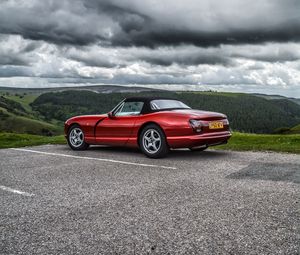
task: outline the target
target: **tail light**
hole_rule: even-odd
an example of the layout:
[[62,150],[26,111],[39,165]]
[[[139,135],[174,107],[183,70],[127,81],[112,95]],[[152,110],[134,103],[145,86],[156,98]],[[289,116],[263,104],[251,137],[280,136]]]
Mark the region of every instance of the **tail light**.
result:
[[202,125],[201,121],[197,120],[191,119],[189,122],[194,131],[198,133],[202,131]]

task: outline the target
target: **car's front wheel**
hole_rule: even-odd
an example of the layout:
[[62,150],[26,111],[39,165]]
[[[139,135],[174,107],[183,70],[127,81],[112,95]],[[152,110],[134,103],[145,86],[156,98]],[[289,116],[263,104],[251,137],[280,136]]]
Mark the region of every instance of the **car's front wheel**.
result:
[[159,126],[158,126],[154,124],[150,124],[145,127],[142,131],[140,135],[139,140],[140,147],[143,153],[147,156],[151,158],[159,158],[163,157],[168,153],[169,149],[164,133]]
[[84,150],[88,148],[90,146],[84,140],[84,133],[79,125],[73,125],[69,130],[67,138],[68,143],[72,150]]

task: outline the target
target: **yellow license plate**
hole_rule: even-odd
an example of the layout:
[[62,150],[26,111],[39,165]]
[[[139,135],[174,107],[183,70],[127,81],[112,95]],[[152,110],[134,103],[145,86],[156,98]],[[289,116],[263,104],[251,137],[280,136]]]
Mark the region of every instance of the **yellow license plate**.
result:
[[209,129],[220,129],[224,127],[223,122],[210,122],[209,125]]

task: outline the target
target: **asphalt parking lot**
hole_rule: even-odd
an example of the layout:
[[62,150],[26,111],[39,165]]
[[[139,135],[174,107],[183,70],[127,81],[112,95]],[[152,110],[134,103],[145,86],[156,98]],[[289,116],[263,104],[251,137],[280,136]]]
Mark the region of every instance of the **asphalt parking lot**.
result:
[[166,159],[152,160],[135,150],[99,147],[93,147],[86,151],[75,152],[63,145],[47,145],[27,148],[0,150],[0,254],[7,254],[299,254],[300,236],[300,208],[299,204],[300,192],[300,156],[291,154],[248,152],[234,152],[209,150],[204,152],[172,151]]

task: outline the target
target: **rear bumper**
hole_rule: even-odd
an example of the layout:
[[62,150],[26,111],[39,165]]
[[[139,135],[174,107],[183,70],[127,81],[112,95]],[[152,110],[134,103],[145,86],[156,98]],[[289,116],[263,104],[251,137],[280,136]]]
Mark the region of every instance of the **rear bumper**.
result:
[[230,131],[224,131],[222,132],[206,133],[197,135],[185,136],[167,137],[167,139],[168,143],[171,148],[190,148],[202,146],[210,146],[222,144],[227,142],[227,141],[231,136],[231,135]]

